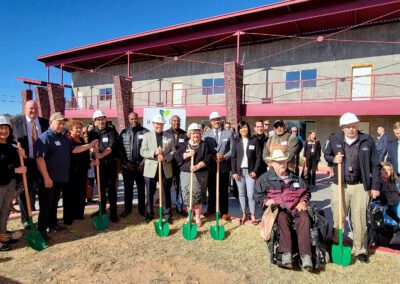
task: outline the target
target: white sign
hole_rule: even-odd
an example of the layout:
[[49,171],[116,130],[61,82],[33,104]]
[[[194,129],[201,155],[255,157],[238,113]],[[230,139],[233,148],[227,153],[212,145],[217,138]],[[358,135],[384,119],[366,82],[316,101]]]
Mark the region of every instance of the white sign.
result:
[[184,130],[186,130],[186,110],[184,109],[172,108],[144,108],[143,117],[143,126],[151,131],[153,130],[151,119],[156,115],[161,115],[165,118],[164,119],[166,122],[164,126],[164,131],[170,128],[171,126],[171,117],[175,115],[179,116],[181,120],[181,124],[180,128]]

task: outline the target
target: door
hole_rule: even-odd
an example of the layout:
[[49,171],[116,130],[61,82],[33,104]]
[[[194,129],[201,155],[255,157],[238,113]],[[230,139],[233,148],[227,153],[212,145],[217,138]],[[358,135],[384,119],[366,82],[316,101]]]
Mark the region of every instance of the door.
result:
[[360,66],[353,66],[352,69],[352,80],[351,97],[353,101],[356,100],[370,100],[371,96],[372,80],[372,65],[362,65]]
[[183,86],[182,82],[173,82],[172,85],[172,106],[178,105],[182,105],[183,103],[182,104],[183,98],[182,100],[183,94],[183,89],[182,91]]

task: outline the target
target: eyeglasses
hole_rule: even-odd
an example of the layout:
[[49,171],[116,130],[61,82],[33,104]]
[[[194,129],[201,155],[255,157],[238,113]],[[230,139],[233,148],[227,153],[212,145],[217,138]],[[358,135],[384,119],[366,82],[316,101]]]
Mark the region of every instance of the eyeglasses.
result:
[[263,125],[267,126],[271,125],[266,123]]

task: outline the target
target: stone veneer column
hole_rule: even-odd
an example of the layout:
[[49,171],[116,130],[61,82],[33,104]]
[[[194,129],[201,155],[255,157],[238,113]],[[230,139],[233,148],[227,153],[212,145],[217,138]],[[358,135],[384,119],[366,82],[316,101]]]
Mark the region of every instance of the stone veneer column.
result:
[[64,114],[65,109],[65,105],[64,88],[58,85],[50,84],[47,85],[48,90],[48,94],[51,114],[55,112],[60,112]]
[[26,102],[32,100],[33,96],[33,94],[32,90],[28,89],[24,89],[26,90],[21,90],[21,94],[22,108],[23,113],[25,109]]
[[35,90],[35,95],[36,101],[38,105],[38,115],[41,117],[48,119],[50,118],[50,105],[49,101],[48,92],[46,88],[40,87],[36,87]]
[[114,86],[114,93],[116,99],[117,113],[117,127],[119,131],[125,128],[129,123],[128,118],[128,114],[130,113],[132,105],[132,79],[120,76],[113,76]]
[[241,120],[242,113],[241,109],[242,105],[243,85],[243,65],[238,64],[235,62],[228,62],[224,64],[224,80],[225,84],[226,112],[226,121],[230,122],[234,128],[236,127],[238,122]]

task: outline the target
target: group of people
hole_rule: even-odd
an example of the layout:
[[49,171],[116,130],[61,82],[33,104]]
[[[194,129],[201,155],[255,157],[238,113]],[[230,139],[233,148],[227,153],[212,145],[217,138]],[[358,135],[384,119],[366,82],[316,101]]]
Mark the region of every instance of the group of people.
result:
[[[181,127],[181,118],[175,115],[170,118],[171,129],[164,129],[166,121],[162,114],[152,117],[152,129],[146,129],[139,122],[138,114],[133,112],[128,115],[129,125],[119,134],[107,120],[106,115],[100,109],[93,112],[93,128],[84,134],[82,122],[75,120],[70,121],[66,130],[67,119],[60,113],[52,114],[49,121],[38,116],[38,107],[36,101],[27,101],[25,108],[25,115],[18,117],[13,126],[7,118],[0,116],[0,166],[2,174],[0,180],[0,234],[3,244],[0,250],[8,249],[7,241],[12,242],[6,227],[12,197],[16,195],[15,181],[19,174],[27,174],[31,203],[35,204],[35,191],[39,196],[39,207],[38,229],[46,240],[49,232],[56,232],[66,228],[58,224],[57,209],[61,192],[63,197],[63,223],[70,226],[75,219],[83,219],[88,185],[88,169],[99,165],[99,173],[102,211],[105,212],[108,200],[110,220],[115,223],[132,213],[133,189],[136,183],[138,195],[138,211],[148,223],[155,217],[153,206],[157,183],[161,175],[164,217],[169,223],[173,222],[171,188],[173,183],[176,191],[176,213],[184,215],[190,201],[190,192],[192,188],[193,217],[198,226],[202,226],[202,216],[211,217],[216,214],[216,188],[219,188],[219,210],[223,220],[230,221],[228,195],[231,178],[237,186],[242,215],[240,219],[241,225],[248,220],[256,226],[256,203],[263,206],[277,205],[280,209],[276,220],[280,229],[279,248],[283,254],[282,264],[291,268],[292,256],[292,240],[289,225],[295,221],[299,244],[299,249],[304,269],[312,268],[309,222],[307,207],[311,197],[310,186],[315,185],[317,167],[322,155],[321,144],[313,130],[304,142],[294,126],[289,133],[283,120],[275,120],[271,131],[269,120],[256,120],[252,127],[245,121],[238,122],[237,129],[227,129],[223,127],[221,114],[212,111],[209,116],[210,127],[206,130],[197,123],[190,124],[185,132]],[[344,188],[344,207],[346,211],[350,210],[354,237],[353,250],[360,261],[368,262],[368,254],[364,238],[366,231],[366,212],[370,197],[375,198],[388,194],[387,209],[396,211],[399,217],[398,192],[393,193],[396,177],[400,172],[398,163],[399,159],[400,123],[395,124],[394,131],[396,138],[388,147],[387,163],[380,165],[376,144],[372,137],[359,131],[359,121],[356,115],[347,112],[340,119],[341,131],[332,136],[323,151],[324,159],[333,165],[334,171],[340,164],[343,173],[341,177]],[[122,172],[124,183],[124,211],[117,215],[118,172]],[[338,220],[337,181],[333,184],[332,207],[335,228],[346,219]],[[26,199],[24,194],[20,194],[21,220],[25,228],[29,229]],[[300,154],[302,147],[307,171],[305,181],[299,176]],[[24,158],[25,167],[20,167],[18,155]],[[18,152],[13,146],[16,141],[22,144]],[[205,201],[207,205],[207,212],[201,212]],[[334,232],[334,242],[338,238]]]

